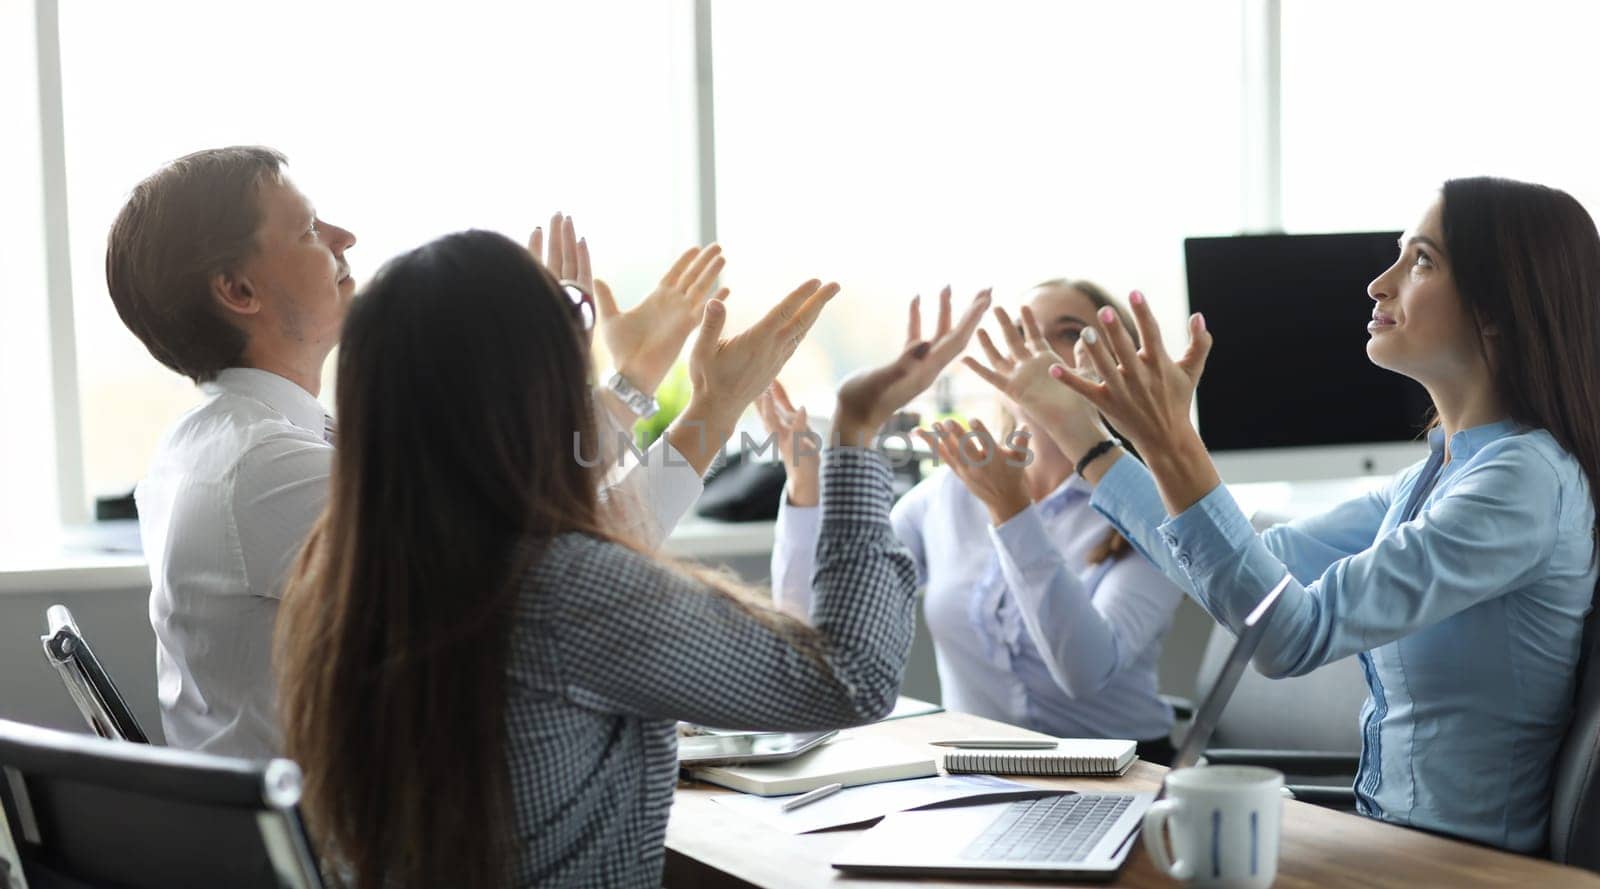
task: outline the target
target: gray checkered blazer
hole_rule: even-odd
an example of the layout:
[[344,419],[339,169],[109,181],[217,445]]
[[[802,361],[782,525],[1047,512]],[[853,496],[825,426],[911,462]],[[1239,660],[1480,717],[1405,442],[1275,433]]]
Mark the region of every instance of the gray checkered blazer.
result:
[[890,471],[880,454],[838,447],[823,452],[822,523],[816,561],[813,624],[824,640],[820,664],[726,598],[632,550],[577,534],[556,538],[524,580],[511,643],[508,713],[508,763],[517,821],[515,884],[521,886],[657,886],[662,878],[665,833],[676,779],[676,720],[727,727],[790,730],[833,728],[872,721],[888,713],[895,701],[913,633],[915,570],[889,525]]

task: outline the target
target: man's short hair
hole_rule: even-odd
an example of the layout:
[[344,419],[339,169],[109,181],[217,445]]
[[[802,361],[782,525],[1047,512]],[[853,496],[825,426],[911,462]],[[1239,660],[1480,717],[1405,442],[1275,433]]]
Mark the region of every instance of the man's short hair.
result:
[[245,332],[226,317],[211,292],[213,276],[233,272],[257,249],[256,235],[263,217],[259,186],[276,179],[287,158],[276,150],[252,145],[198,151],[168,163],[136,186],[110,229],[106,258],[106,274],[109,293],[121,319],[161,363],[199,383],[214,379],[221,370],[239,364],[246,345]]

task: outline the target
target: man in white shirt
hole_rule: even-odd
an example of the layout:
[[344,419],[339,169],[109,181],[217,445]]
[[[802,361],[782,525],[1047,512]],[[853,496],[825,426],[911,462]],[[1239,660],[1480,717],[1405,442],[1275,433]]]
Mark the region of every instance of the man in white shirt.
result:
[[[322,369],[356,289],[344,253],[355,244],[355,235],[322,219],[283,172],[284,156],[267,148],[237,147],[198,152],[168,164],[136,187],[111,229],[107,254],[108,289],[122,319],[160,361],[198,383],[207,399],[180,419],[158,448],[148,476],[136,489],[141,529],[152,584],[150,616],[157,640],[158,689],[166,741],[174,746],[240,756],[270,757],[280,749],[271,667],[271,635],[283,582],[327,496],[335,428],[318,399]],[[646,405],[698,321],[722,260],[714,249],[686,253],[656,291],[629,312],[619,312],[604,285],[586,280],[619,371],[608,390],[596,395],[619,429],[632,424],[628,403]],[[646,542],[658,543],[699,496],[703,472],[730,431],[679,423],[622,476],[610,499],[648,507],[633,529]],[[560,278],[588,276],[587,246],[573,236],[570,220],[558,216],[551,226],[548,263]]]

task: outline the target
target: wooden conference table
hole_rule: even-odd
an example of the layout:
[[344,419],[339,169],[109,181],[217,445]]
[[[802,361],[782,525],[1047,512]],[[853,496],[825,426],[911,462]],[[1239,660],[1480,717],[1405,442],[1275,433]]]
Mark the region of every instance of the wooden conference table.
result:
[[[1534,858],[1502,852],[1295,801],[1285,801],[1277,889],[1341,886],[1449,886],[1600,887],[1600,875]],[[818,885],[877,887],[900,885],[968,887],[1035,886],[1039,883],[939,878],[895,879],[850,877],[830,867],[832,855],[861,835],[854,829],[795,836],[754,819],[742,818],[711,799],[730,790],[683,780],[678,786],[667,833],[665,885],[689,887],[712,886],[813,887]],[[890,721],[851,730],[918,744],[949,737],[1032,737],[1036,733],[967,714],[946,712]],[[1155,791],[1166,768],[1140,761],[1121,779],[1013,779],[1028,783],[1096,792]],[[1170,887],[1178,885],[1158,871],[1140,842],[1111,886]]]

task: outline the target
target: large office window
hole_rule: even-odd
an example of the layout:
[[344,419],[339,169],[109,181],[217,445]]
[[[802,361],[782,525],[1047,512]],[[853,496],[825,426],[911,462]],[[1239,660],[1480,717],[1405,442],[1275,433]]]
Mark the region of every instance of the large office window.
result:
[[120,322],[105,291],[103,268],[106,230],[131,186],[165,161],[196,149],[238,143],[268,144],[289,154],[291,175],[325,218],[354,231],[359,241],[348,256],[359,280],[367,278],[386,258],[440,234],[469,227],[495,229],[520,239],[557,209],[572,213],[591,244],[599,273],[611,279],[623,301],[640,297],[695,234],[692,33],[687,1],[406,4],[288,0],[262,6],[176,0],[127,3],[86,1],[60,4],[67,156],[86,484],[91,495],[127,491],[141,476],[162,433],[199,395],[190,383],[156,363]]
[[[1179,332],[1185,315],[1182,237],[1233,232],[1241,224],[1241,7],[1237,1],[1123,3],[941,2],[821,0],[796,7],[726,1],[714,4],[718,225],[728,253],[735,319],[809,276],[838,279],[845,289],[783,377],[818,408],[827,408],[832,384],[851,369],[892,354],[904,334],[904,306],[914,292],[929,297],[949,281],[962,301],[984,285],[1013,307],[1023,288],[1058,275],[1093,279],[1120,296],[1137,287],[1147,291],[1167,328]],[[962,370],[955,377],[973,402],[984,397],[981,382]]]
[[52,391],[46,373],[50,362],[45,247],[42,225],[38,96],[33,11],[27,4],[0,4],[0,119],[8,122],[0,141],[0,231],[0,371],[0,527],[0,551],[26,552],[36,533],[54,522],[56,494]]
[[1283,218],[1290,231],[1401,229],[1415,223],[1444,179],[1485,173],[1530,180],[1566,189],[1594,213],[1600,207],[1600,121],[1589,109],[1600,75],[1593,42],[1600,31],[1600,5],[1562,0],[1535,0],[1514,4],[1486,2],[1351,0],[1339,3],[1285,0],[1282,19]]

